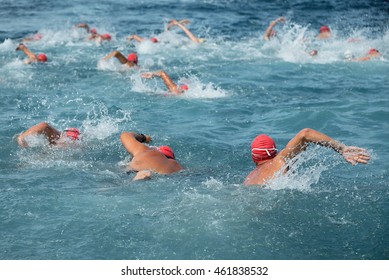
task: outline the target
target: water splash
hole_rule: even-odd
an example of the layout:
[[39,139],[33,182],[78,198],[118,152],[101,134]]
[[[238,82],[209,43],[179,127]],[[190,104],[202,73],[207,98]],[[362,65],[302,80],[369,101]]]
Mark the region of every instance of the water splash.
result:
[[318,183],[323,173],[328,170],[339,164],[340,160],[339,161],[332,159],[333,155],[327,154],[330,152],[324,148],[319,146],[309,147],[308,150],[300,154],[288,163],[289,170],[284,175],[282,169],[277,176],[267,184],[273,190],[292,189],[304,192],[309,192],[313,190],[312,187]]

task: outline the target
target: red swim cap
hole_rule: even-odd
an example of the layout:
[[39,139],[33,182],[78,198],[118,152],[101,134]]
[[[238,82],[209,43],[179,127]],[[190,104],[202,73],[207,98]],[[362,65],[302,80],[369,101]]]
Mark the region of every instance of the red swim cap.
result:
[[164,154],[167,158],[171,159],[175,159],[175,156],[173,150],[168,146],[160,146],[159,148],[158,146],[158,151],[159,151]]
[[80,131],[76,128],[69,128],[65,130],[64,131],[66,136],[72,140],[74,141],[79,139]]
[[375,54],[380,52],[376,49],[373,48],[369,50],[369,53],[370,55]]
[[157,43],[158,42],[157,38],[153,37],[154,38],[150,38],[150,39],[153,43]]
[[130,53],[127,58],[127,60],[136,64],[138,64],[138,57],[136,53]]
[[322,26],[319,31],[321,32],[319,33],[327,32],[331,32],[328,26]]
[[38,61],[43,62],[47,62],[47,56],[46,55],[42,53],[42,54],[37,55],[37,57]]
[[180,84],[180,89],[185,91],[189,90],[189,89],[188,85],[184,84],[182,84],[181,86]]
[[103,38],[107,40],[111,40],[111,35],[107,33],[101,36],[103,37]]
[[90,30],[90,33],[95,34],[97,33],[97,30],[94,28]]
[[251,144],[251,150],[252,160],[257,163],[261,162],[261,161],[270,159],[276,156],[277,155],[277,151],[275,143],[273,139],[268,136],[264,134],[261,134],[256,137]]

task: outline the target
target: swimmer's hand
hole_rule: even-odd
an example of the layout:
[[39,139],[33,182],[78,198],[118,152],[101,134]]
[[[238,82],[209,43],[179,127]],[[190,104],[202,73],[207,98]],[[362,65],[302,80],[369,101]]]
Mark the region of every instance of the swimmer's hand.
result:
[[137,173],[136,175],[133,179],[133,181],[140,180],[150,179],[152,175],[152,172],[148,170],[142,170],[138,172]]
[[22,43],[20,43],[15,50],[17,51],[21,50],[26,46]]
[[143,78],[150,79],[154,77],[154,73],[150,72],[145,72],[147,73],[142,73],[141,76]]
[[145,143],[150,143],[152,140],[151,136],[147,135],[145,135]]
[[341,153],[345,160],[353,165],[355,165],[358,163],[360,163],[367,164],[370,159],[370,156],[368,152],[364,149],[357,147],[351,146],[347,146],[343,148],[342,153]]
[[167,27],[166,27],[168,31],[172,26],[173,26],[181,24],[181,25],[185,25],[190,23],[191,22],[187,19],[185,19],[178,21],[175,19],[173,19],[169,21]]

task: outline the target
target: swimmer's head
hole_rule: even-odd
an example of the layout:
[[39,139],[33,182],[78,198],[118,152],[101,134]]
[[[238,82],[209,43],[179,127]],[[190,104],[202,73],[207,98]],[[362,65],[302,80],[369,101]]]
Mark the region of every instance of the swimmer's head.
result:
[[128,61],[132,62],[137,65],[138,63],[138,57],[136,53],[130,53],[127,58]]
[[78,140],[79,139],[80,131],[76,128],[68,128],[64,130],[65,136],[74,141]]
[[102,35],[102,38],[105,40],[109,40],[109,42],[112,38],[110,34],[106,33],[107,34]]
[[277,154],[276,144],[272,138],[264,134],[260,134],[262,135],[259,135],[252,141],[251,146],[251,151],[252,159],[255,163],[259,163],[265,160],[268,160],[275,157]]
[[149,41],[152,41],[154,43],[158,43],[158,42],[157,38],[153,37],[149,39],[151,40]]
[[43,38],[43,35],[39,33],[35,33],[37,34],[33,35],[33,39],[35,40],[39,40]]
[[319,53],[318,52],[317,50],[313,50],[309,52],[309,55],[311,56],[315,56]]
[[190,90],[189,89],[188,85],[184,84],[182,84],[181,86],[180,84],[180,88],[183,92],[184,91]]
[[175,159],[175,156],[173,150],[168,146],[161,146],[157,148],[158,150],[159,151],[164,154],[167,158],[171,159]]
[[90,33],[95,34],[97,34],[97,30],[94,28],[90,30]]
[[327,26],[321,26],[319,30],[319,33],[330,32],[331,32],[330,28]]
[[37,55],[37,60],[40,62],[47,62],[47,56],[44,54],[42,53]]
[[380,53],[377,49],[371,48],[373,49],[370,49],[368,53],[370,57],[371,56],[379,56],[380,54]]

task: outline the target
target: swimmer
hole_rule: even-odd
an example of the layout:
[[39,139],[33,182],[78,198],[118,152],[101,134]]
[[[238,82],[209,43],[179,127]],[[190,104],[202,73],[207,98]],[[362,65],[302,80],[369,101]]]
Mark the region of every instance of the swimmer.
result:
[[286,21],[285,18],[286,17],[280,17],[275,20],[270,22],[270,23],[263,36],[263,40],[269,41],[268,40],[272,39],[271,38],[276,36],[276,31],[274,31],[274,27],[277,23],[282,22],[284,23]]
[[131,68],[132,67],[134,67],[138,65],[138,57],[136,53],[130,53],[127,57],[127,58],[120,52],[116,50],[115,50],[102,59],[103,60],[105,61],[113,57],[117,58],[121,64],[123,64]]
[[149,179],[153,172],[160,174],[169,174],[177,172],[184,168],[176,161],[173,150],[168,146],[150,147],[142,143],[150,143],[152,140],[150,136],[133,132],[123,132],[120,137],[120,139],[124,147],[133,157],[128,166],[129,171],[133,171],[137,173],[133,180]]
[[186,34],[190,40],[196,43],[202,43],[206,40],[202,38],[197,38],[193,33],[188,30],[185,25],[190,22],[189,21],[189,20],[184,19],[184,20],[177,21],[176,19],[171,19],[173,20],[170,20],[167,26],[168,31],[172,26],[177,26],[184,31],[185,35]]
[[165,71],[161,70],[159,71],[154,72],[150,72],[142,73],[141,76],[143,78],[150,79],[156,77],[160,77],[163,81],[169,91],[170,92],[174,94],[181,94],[188,90],[189,89],[187,85],[185,84],[183,84],[179,86],[175,83],[172,80]]
[[310,50],[312,51],[308,52],[309,55],[313,57],[318,55],[318,51],[316,50]]
[[151,39],[146,39],[134,34],[135,35],[132,35],[128,37],[127,38],[128,41],[134,40],[138,42],[143,42],[149,40],[154,43],[158,43],[158,39],[154,37],[150,38]]
[[90,35],[91,34],[88,38],[88,40],[95,41],[99,43],[101,43],[103,41],[111,41],[112,39],[111,35],[109,33],[101,34],[97,33],[96,29],[91,29]]
[[32,42],[41,40],[43,37],[43,35],[39,33],[37,33],[33,35],[22,39],[21,41],[24,42]]
[[381,56],[380,52],[376,49],[372,48],[373,49],[370,49],[366,56],[357,58],[353,58],[350,60],[355,61],[367,61],[375,58],[379,58]]
[[327,26],[323,26],[319,29],[319,33],[316,37],[317,39],[322,40],[329,39],[332,35],[330,28]]
[[276,144],[273,139],[266,135],[258,135],[253,141],[251,145],[252,160],[256,163],[256,167],[246,178],[243,185],[262,185],[273,178],[278,171],[282,170],[287,171],[290,160],[306,149],[309,143],[313,143],[319,145],[331,148],[343,156],[345,160],[353,165],[360,163],[367,164],[370,158],[369,153],[364,149],[351,146],[347,146],[335,140],[324,134],[309,128],[305,128],[299,132],[296,136],[291,139],[284,149],[277,154]]
[[19,50],[23,51],[28,58],[29,59],[25,61],[26,64],[30,64],[34,62],[47,62],[47,56],[43,53],[37,55],[31,51],[22,43],[20,43],[16,49],[16,51],[20,51]]
[[30,136],[37,135],[44,135],[47,139],[50,145],[64,146],[77,140],[79,140],[80,132],[77,128],[68,128],[61,132],[53,127],[49,124],[45,122],[42,122],[38,124],[33,126],[24,132],[17,136],[17,141],[20,147],[28,147],[28,143],[26,139]]

